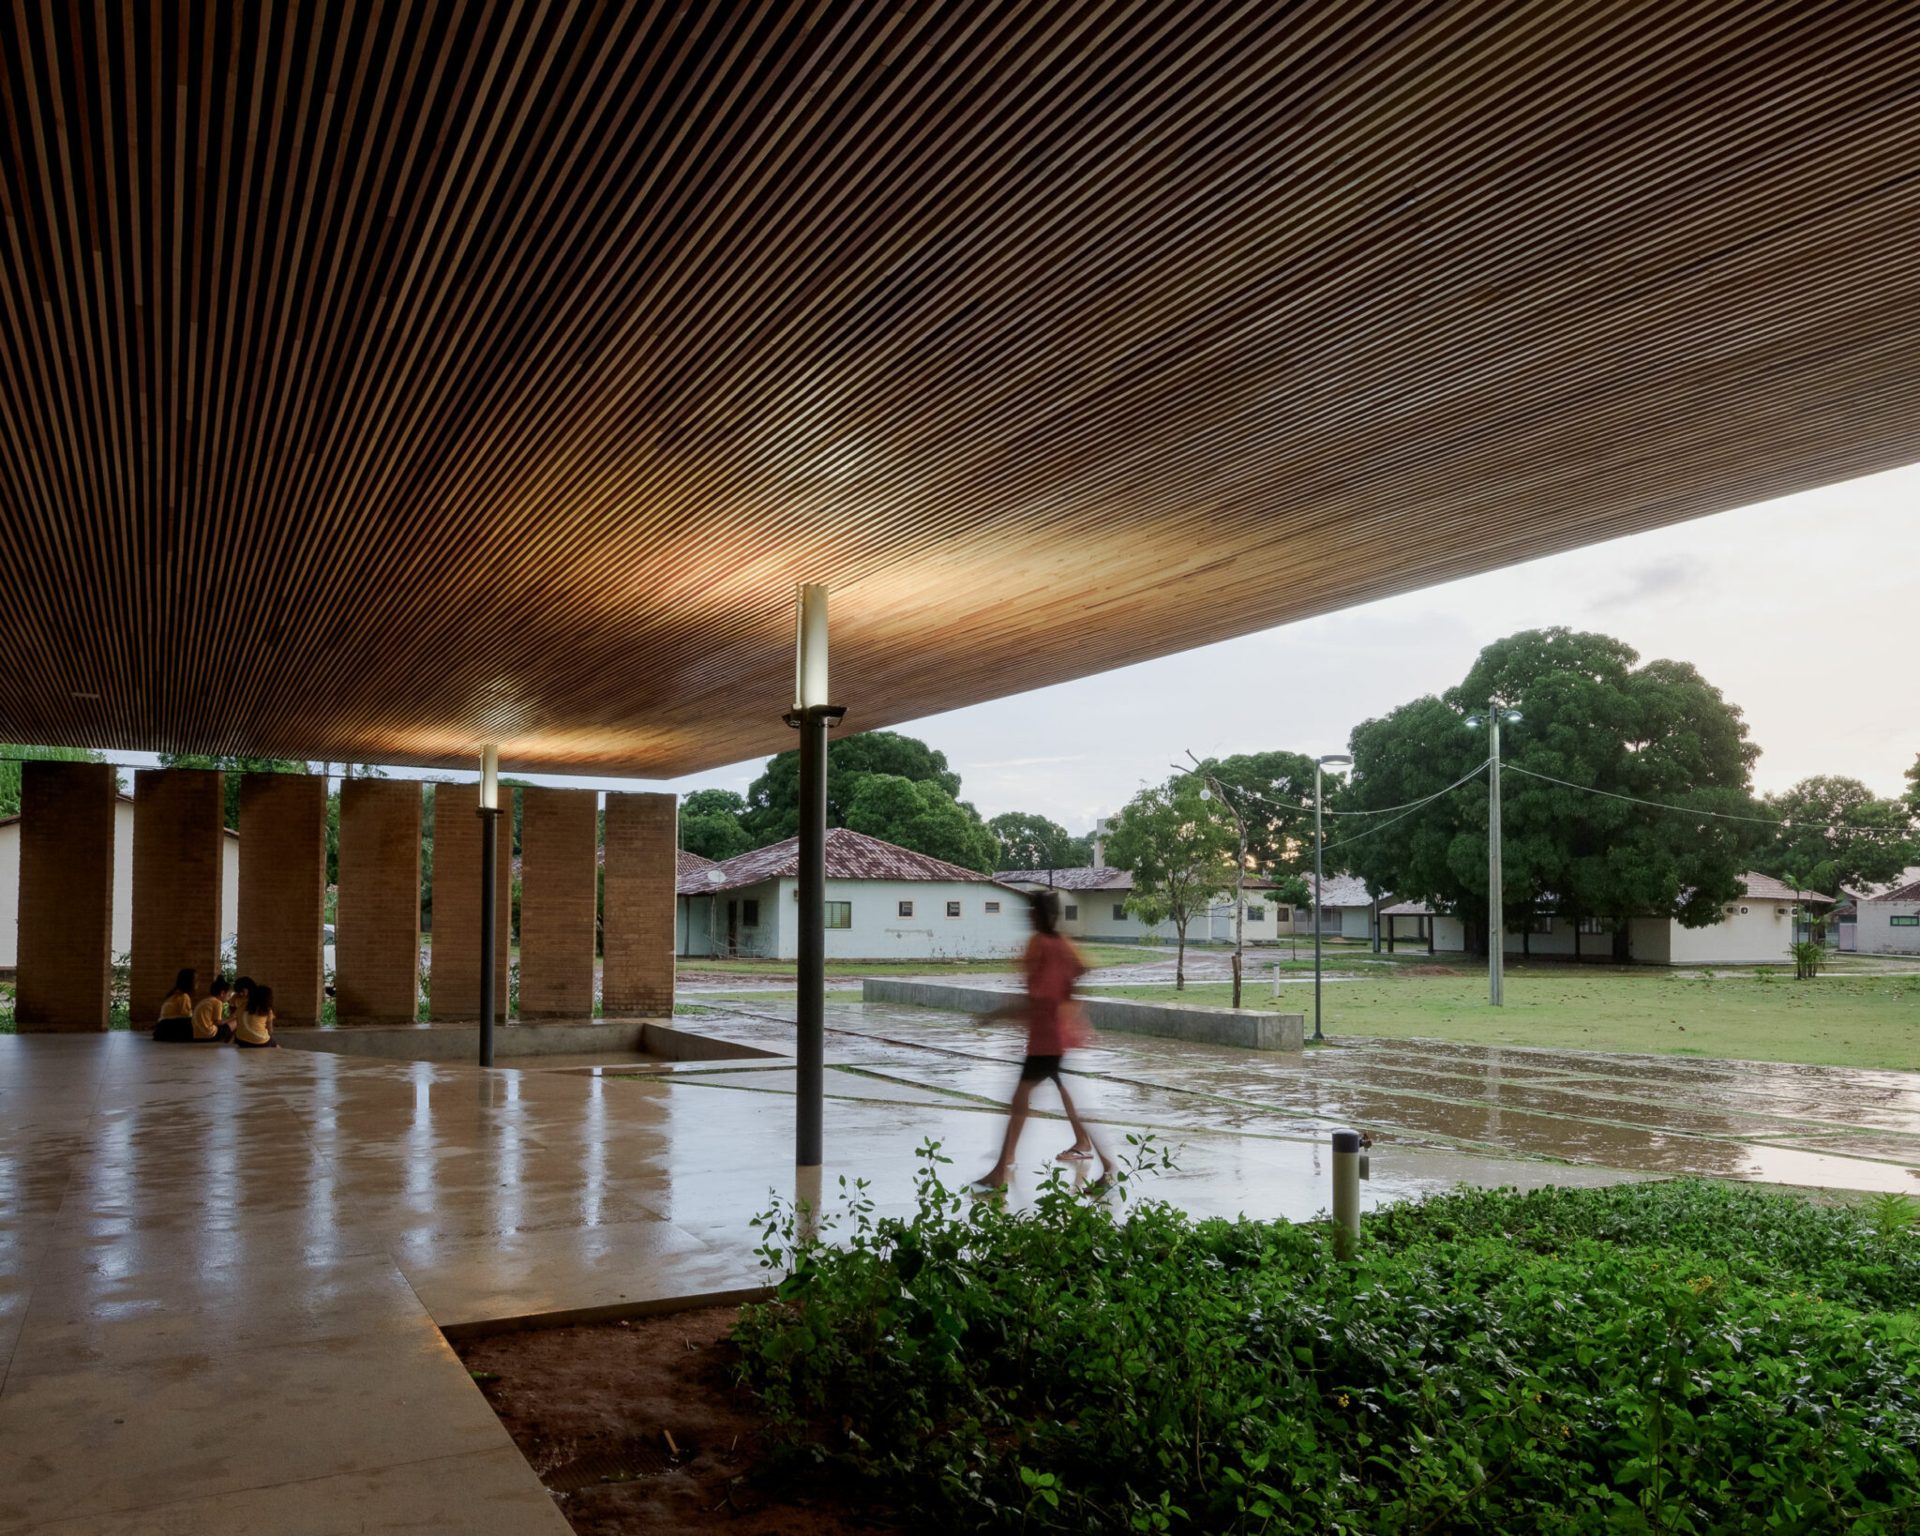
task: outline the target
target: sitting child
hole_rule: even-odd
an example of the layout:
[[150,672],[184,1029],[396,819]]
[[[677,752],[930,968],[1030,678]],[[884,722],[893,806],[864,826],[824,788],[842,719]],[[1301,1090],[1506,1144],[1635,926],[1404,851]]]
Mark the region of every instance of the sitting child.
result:
[[195,1006],[191,1016],[193,1040],[197,1043],[208,1042],[222,1042],[232,1039],[233,1028],[226,1020],[227,999],[233,989],[224,977],[216,979],[208,996]]
[[167,995],[160,1006],[158,1021],[153,1028],[152,1037],[155,1041],[186,1042],[193,1038],[191,1018],[194,1011],[192,992],[196,979],[196,974],[193,968],[182,968],[177,974],[173,989]]
[[272,988],[255,983],[252,987],[243,1011],[236,1014],[233,1030],[233,1043],[240,1047],[257,1048],[275,1047],[277,1043],[272,1036],[274,1013],[272,1006]]

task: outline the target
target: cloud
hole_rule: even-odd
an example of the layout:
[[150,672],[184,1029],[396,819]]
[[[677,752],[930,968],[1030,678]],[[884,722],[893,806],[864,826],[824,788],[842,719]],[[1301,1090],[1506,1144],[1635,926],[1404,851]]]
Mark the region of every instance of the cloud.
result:
[[1697,584],[1702,574],[1698,568],[1676,562],[1639,565],[1627,571],[1623,584],[1590,600],[1589,609],[1598,612],[1616,610],[1671,596]]

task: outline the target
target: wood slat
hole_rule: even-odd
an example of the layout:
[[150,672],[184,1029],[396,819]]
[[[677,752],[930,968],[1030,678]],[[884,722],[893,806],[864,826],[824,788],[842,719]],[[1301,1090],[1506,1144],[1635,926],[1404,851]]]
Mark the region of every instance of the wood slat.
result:
[[1920,457],[1920,6],[1903,3],[1754,4],[1751,0],[1273,3],[600,3],[9,4],[0,15],[0,604],[0,739],[461,766],[490,738],[513,768],[672,775],[785,747],[794,582],[833,585],[836,690],[862,728],[931,713]]

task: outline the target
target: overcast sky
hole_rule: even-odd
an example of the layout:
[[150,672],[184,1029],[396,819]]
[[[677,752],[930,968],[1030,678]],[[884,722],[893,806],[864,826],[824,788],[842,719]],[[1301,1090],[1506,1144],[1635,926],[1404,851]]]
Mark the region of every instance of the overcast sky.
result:
[[[1040,811],[1080,833],[1191,749],[1197,756],[1279,748],[1316,754],[1344,749],[1351,727],[1411,699],[1458,683],[1483,645],[1517,630],[1559,624],[1617,635],[1642,655],[1690,661],[1744,712],[1760,748],[1755,786],[1769,793],[1813,773],[1850,774],[1884,795],[1898,794],[1920,745],[1920,642],[1914,637],[1920,576],[1920,466],[1913,466],[1416,592],[1121,670],[894,727],[940,748],[963,779],[962,793],[987,817],[1008,810]],[[665,785],[746,789],[763,759]]]

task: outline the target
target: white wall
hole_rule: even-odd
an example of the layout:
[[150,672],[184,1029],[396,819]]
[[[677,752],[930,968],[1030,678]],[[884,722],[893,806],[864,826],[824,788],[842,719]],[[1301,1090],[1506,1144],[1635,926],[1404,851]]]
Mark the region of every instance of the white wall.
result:
[[[850,927],[826,930],[826,951],[828,959],[868,960],[983,959],[1019,953],[1031,932],[1020,893],[978,881],[863,881],[829,879],[826,900],[850,904]],[[697,956],[724,952],[726,902],[759,902],[757,927],[739,925],[737,953],[791,959],[798,957],[797,882],[787,878],[704,897],[688,898],[692,928],[681,949]],[[948,902],[960,903],[960,917],[947,917]],[[911,916],[900,915],[901,902],[911,903]],[[712,909],[712,943],[708,937],[708,909]]]
[[0,969],[11,970],[17,966],[20,853],[20,823],[16,820],[0,826]]
[[1892,926],[1891,919],[1896,916],[1920,916],[1920,901],[1909,900],[1896,902],[1874,900],[1857,903],[1858,916],[1855,926],[1856,950],[1863,953],[1920,954],[1920,927]]

